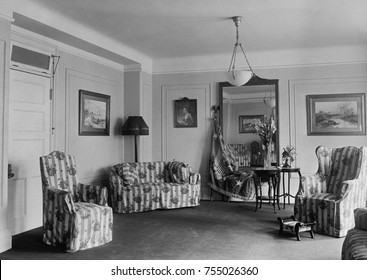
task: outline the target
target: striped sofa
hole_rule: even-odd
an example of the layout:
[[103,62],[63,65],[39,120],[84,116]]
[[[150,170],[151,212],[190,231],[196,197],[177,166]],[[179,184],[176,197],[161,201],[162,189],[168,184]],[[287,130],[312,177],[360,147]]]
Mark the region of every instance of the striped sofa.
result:
[[353,211],[354,213],[355,227],[347,232],[347,234],[343,243],[342,250],[342,260],[367,260],[367,208],[358,208]]
[[200,189],[201,177],[199,173],[194,173],[188,164],[181,162],[171,161],[173,162],[158,161],[154,162],[123,163],[113,166],[110,171],[110,192],[113,210],[117,213],[128,213],[141,212],[159,209],[173,209],[177,208],[198,206],[200,202]]
[[40,164],[43,193],[43,242],[49,245],[58,246],[68,252],[73,252],[99,246],[112,241],[113,214],[112,208],[107,205],[108,196],[106,187],[87,185],[78,183],[77,170],[74,156],[58,151],[54,151],[48,155],[40,157]]
[[367,150],[365,146],[360,148],[349,146],[338,148],[330,148],[319,146],[316,150],[319,166],[317,173],[310,176],[303,176],[300,187],[295,199],[294,213],[297,219],[302,222],[307,222],[316,221],[316,232],[338,237],[342,237],[346,235],[348,230],[355,226],[353,210],[357,208],[366,206],[367,196],[367,162],[366,158]]

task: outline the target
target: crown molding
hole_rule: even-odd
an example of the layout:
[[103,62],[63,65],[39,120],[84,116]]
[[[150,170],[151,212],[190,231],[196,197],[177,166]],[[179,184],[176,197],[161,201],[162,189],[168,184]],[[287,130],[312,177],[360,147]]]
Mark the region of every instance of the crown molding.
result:
[[0,7],[0,18],[3,19],[8,20],[6,21],[14,22],[14,19],[12,15],[12,11],[8,9],[6,9],[6,4],[4,7]]
[[[113,39],[86,26],[59,13],[36,1],[28,0],[27,1],[21,0],[9,0],[15,13],[16,13],[42,24],[47,28],[48,27],[69,35],[89,44],[105,50],[111,54],[114,54],[129,61],[133,64],[137,63],[143,65],[141,66],[149,72],[152,72],[152,58],[145,54],[140,52]],[[131,63],[129,63],[118,62],[117,64],[126,65]],[[67,48],[64,44],[63,48],[69,50],[70,53],[71,47]],[[88,48],[84,51],[88,52]],[[96,54],[97,57],[100,54]],[[102,55],[99,57],[103,57],[103,53]]]
[[[348,45],[346,46],[338,46],[319,48],[299,49],[277,50],[252,52],[246,53],[254,70],[274,68],[272,69],[283,68],[308,67],[342,65],[367,63],[366,45]],[[158,59],[154,61],[154,75],[165,74],[179,74],[188,73],[211,72],[226,72],[229,64],[231,53],[206,56],[186,57]]]
[[90,60],[108,67],[121,71],[125,71],[125,66],[123,65],[93,54],[77,48],[68,45],[50,38],[27,30],[16,26],[12,25],[12,35],[18,36],[24,39],[22,43],[25,43],[25,41],[32,41],[45,47],[52,48],[59,51],[63,51],[68,53],[74,55],[81,57],[85,59]]

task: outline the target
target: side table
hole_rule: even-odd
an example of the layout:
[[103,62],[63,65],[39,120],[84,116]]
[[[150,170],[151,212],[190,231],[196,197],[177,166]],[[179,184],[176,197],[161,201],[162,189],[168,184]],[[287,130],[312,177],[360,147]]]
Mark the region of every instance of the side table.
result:
[[[285,209],[286,198],[288,198],[288,204],[290,204],[290,197],[294,198],[295,196],[290,193],[290,183],[291,173],[297,173],[299,177],[299,187],[301,184],[301,178],[302,176],[299,168],[293,167],[295,168],[289,167],[282,167],[281,166],[280,171],[282,174],[282,179],[283,193],[278,197],[283,197],[283,209]],[[285,180],[285,175],[287,172],[287,177],[288,183],[287,187],[287,191],[286,193]]]
[[[261,209],[263,199],[270,202],[273,201],[274,213],[276,213],[275,206],[276,208],[276,203],[280,211],[279,200],[279,193],[280,173],[280,169],[275,167],[271,167],[267,168],[254,168],[255,178],[256,200],[256,204],[255,213],[258,207],[258,202],[260,201],[260,207]],[[267,181],[269,185],[269,188],[272,188],[273,194],[269,191],[268,196],[263,195],[261,186],[263,181]]]

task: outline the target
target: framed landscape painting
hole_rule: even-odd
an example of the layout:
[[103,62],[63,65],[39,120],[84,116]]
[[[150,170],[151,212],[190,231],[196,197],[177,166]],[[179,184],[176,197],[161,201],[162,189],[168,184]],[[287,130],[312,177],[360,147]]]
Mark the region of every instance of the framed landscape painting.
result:
[[306,96],[307,114],[307,135],[366,135],[365,110],[365,93],[351,93],[349,94],[334,94],[312,95]]
[[239,118],[239,133],[255,133],[255,131],[253,127],[253,124],[255,124],[256,120],[263,122],[264,120],[264,115],[240,115]]
[[79,90],[79,135],[102,136],[108,136],[110,128],[110,96],[98,93],[88,91],[84,90]]

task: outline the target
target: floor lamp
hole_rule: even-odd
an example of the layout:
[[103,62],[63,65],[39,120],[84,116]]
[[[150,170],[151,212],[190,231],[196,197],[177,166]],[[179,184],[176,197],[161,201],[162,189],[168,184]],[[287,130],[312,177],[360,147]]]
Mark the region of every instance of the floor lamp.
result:
[[122,135],[134,135],[135,139],[135,162],[138,162],[137,139],[137,135],[149,135],[149,128],[142,117],[140,116],[129,116],[122,128]]

